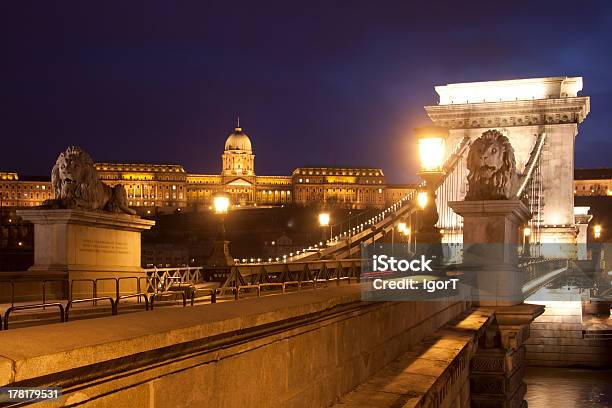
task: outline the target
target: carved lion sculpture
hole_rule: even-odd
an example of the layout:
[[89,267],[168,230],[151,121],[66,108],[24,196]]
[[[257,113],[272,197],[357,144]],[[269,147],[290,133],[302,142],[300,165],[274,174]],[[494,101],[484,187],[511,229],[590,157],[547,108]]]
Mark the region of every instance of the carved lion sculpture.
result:
[[488,130],[472,143],[467,157],[468,181],[468,190],[465,200],[493,200],[512,199],[516,193],[518,181],[514,151],[507,137],[497,130]]
[[71,146],[60,154],[52,170],[51,177],[52,186],[55,192],[55,199],[46,201],[43,205],[60,208],[77,208],[89,210],[100,210],[117,213],[135,214],[136,212],[128,207],[126,203],[126,192],[122,185],[111,187],[100,181],[92,159],[86,152],[77,147]]

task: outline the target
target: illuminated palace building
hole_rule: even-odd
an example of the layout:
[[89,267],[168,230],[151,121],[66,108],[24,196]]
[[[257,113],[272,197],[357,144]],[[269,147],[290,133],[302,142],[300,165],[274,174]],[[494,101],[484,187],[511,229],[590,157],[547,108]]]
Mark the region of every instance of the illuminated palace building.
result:
[[[355,208],[382,207],[387,203],[394,202],[410,192],[413,187],[406,185],[387,185],[381,168],[349,167],[298,167],[288,176],[260,176],[255,174],[255,157],[250,139],[239,125],[227,138],[222,156],[221,174],[188,174],[180,164],[145,164],[97,163],[96,167],[101,180],[110,185],[123,184],[127,192],[129,204],[141,213],[170,212],[184,209],[197,210],[209,207],[215,194],[222,192],[229,194],[233,205],[243,207],[254,206],[307,205],[324,203],[329,206]],[[52,198],[53,192],[48,178],[19,178],[17,173],[1,173],[0,192],[4,206],[14,207],[40,205],[45,199]]]

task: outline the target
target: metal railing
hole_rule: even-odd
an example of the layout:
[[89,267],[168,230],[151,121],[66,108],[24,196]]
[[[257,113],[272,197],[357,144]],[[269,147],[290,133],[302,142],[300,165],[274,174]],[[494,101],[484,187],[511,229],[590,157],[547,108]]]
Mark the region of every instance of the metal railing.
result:
[[[146,311],[154,310],[153,306],[165,297],[173,297],[172,302],[181,301],[184,309],[189,302],[192,307],[196,301],[213,303],[236,300],[247,297],[259,297],[300,292],[305,289],[315,290],[334,284],[339,285],[344,281],[348,284],[361,283],[361,259],[344,259],[340,260],[320,260],[279,264],[275,263],[255,265],[238,265],[225,269],[225,275],[217,275],[219,287],[203,287],[202,284],[211,284],[205,279],[207,267],[154,269],[147,277],[132,277],[66,280],[54,280],[69,288],[69,299],[65,305],[58,301],[41,303],[15,306],[13,297],[11,305],[0,318],[0,327],[7,331],[11,314],[16,311],[52,308],[57,308],[60,315],[60,322],[69,322],[73,305],[87,303],[95,305],[99,302],[110,302],[110,316],[119,315],[120,303],[128,299],[136,299],[139,303],[144,302]],[[539,259],[526,261],[518,266],[524,274],[524,281],[537,284],[549,274],[568,268],[568,259]],[[75,285],[79,283],[91,283],[92,297],[75,299]],[[134,280],[137,292],[121,294],[120,282]],[[98,296],[99,285],[110,282],[115,296]],[[142,280],[147,281],[147,291],[140,292]],[[8,283],[13,290],[17,282],[6,280],[0,283]],[[46,282],[40,282],[43,295],[47,288]]]
[[64,321],[69,321],[69,315],[70,309],[74,304],[83,303],[87,303],[91,302],[95,304],[99,301],[108,300],[111,306],[111,314],[116,316],[117,312],[117,302],[111,297],[99,297],[95,298],[85,299],[70,300],[67,304],[64,313]]
[[[132,277],[85,279],[56,279],[43,281],[27,280],[5,280],[0,282],[11,286],[11,305],[0,318],[0,328],[7,331],[11,314],[16,311],[58,308],[60,323],[69,321],[75,305],[89,303],[95,307],[100,302],[109,302],[111,316],[119,315],[121,301],[137,298],[138,303],[144,302],[146,311],[153,310],[153,305],[163,300],[164,297],[174,297],[173,302],[180,300],[184,308],[188,302],[193,306],[196,299],[216,303],[220,300],[227,301],[238,300],[251,294],[261,297],[266,295],[283,294],[299,292],[305,288],[316,289],[334,282],[338,285],[345,280],[348,284],[360,282],[360,259],[349,260],[302,262],[298,264],[270,265],[263,265],[255,272],[252,267],[238,266],[229,269],[225,268],[225,280],[219,283],[220,287],[212,288],[197,287],[211,282],[204,279],[210,269],[202,267],[168,268],[147,270],[147,277]],[[15,305],[15,284],[23,283],[40,284],[42,303]],[[65,305],[61,301],[47,302],[48,283],[55,282],[67,288],[68,296]],[[136,292],[121,294],[121,282],[131,281],[136,285]],[[103,284],[110,286],[112,295],[100,296]],[[75,298],[76,294],[87,293],[90,289],[91,297]],[[146,282],[147,291],[141,292],[142,281]],[[78,288],[79,283],[86,285],[88,289]],[[43,324],[45,320],[39,319],[36,323]],[[93,309],[99,315],[100,309]]]
[[205,277],[203,273],[205,267],[186,267],[164,268],[155,268],[144,269],[147,274],[147,291],[155,293],[159,290],[163,291],[167,291],[170,286],[177,283],[193,282],[198,281],[203,281]]
[[528,297],[559,274],[569,269],[569,259],[558,259],[534,258],[526,262],[519,264],[519,269],[522,273],[523,283],[523,293]]
[[14,311],[22,310],[37,309],[44,309],[47,307],[56,307],[59,309],[60,321],[65,323],[65,313],[64,306],[59,302],[52,302],[54,303],[33,304],[27,305],[11,306],[5,311],[3,325],[3,330],[8,330],[8,326],[10,314]]

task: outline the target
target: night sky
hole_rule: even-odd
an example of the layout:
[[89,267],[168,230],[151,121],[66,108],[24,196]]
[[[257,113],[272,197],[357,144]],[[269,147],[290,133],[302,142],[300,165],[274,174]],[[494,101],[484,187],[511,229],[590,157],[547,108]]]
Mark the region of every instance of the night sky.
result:
[[288,175],[294,167],[306,165],[358,165],[382,167],[392,183],[412,180],[416,166],[412,128],[429,122],[422,106],[438,102],[433,86],[447,83],[564,75],[584,77],[583,95],[591,96],[591,113],[581,127],[576,146],[577,167],[612,166],[612,2],[582,1],[477,2],[405,1],[247,2],[165,1],[16,1],[0,3],[0,128],[1,148],[0,169],[31,175],[47,175],[59,152],[71,143],[85,148],[96,161],[180,163],[190,172],[219,174],[224,141],[235,125],[237,114],[254,147],[257,175]]

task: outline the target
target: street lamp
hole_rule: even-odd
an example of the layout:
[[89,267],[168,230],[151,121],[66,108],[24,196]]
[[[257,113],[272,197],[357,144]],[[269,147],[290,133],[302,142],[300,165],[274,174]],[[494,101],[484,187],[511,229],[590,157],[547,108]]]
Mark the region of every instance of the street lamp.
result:
[[[322,229],[322,235],[323,241],[326,241],[326,230],[329,225],[330,227],[330,214],[327,212],[323,212],[319,213],[318,218],[319,224]],[[330,231],[330,235],[331,237],[331,233]]]
[[[442,240],[442,235],[436,225],[439,219],[436,202],[436,189],[444,175],[445,143],[448,136],[448,129],[437,126],[427,126],[414,129],[417,140],[420,163],[420,168],[417,174],[423,179],[424,185],[417,196],[417,203],[421,209],[420,214],[421,222],[414,235],[415,253],[420,253],[430,258],[436,266],[441,263],[443,256],[441,244]],[[417,242],[424,245],[420,250],[417,246]]]
[[530,227],[526,226],[523,231],[524,241],[524,245],[523,256],[525,257],[529,257],[531,256],[530,249],[530,239],[531,231]]
[[425,208],[427,205],[428,199],[428,195],[427,191],[420,191],[417,196],[417,203],[421,209],[425,209]]
[[213,209],[215,214],[219,216],[219,225],[217,237],[213,245],[213,251],[208,261],[210,265],[217,266],[230,266],[234,264],[234,259],[229,252],[229,241],[226,240],[225,233],[225,218],[228,213],[230,205],[230,200],[229,195],[222,193],[218,193],[213,198]]
[[415,129],[415,134],[417,138],[419,158],[421,165],[418,175],[425,181],[425,189],[418,194],[417,199],[417,203],[423,209],[422,225],[417,234],[419,242],[426,243],[441,243],[441,236],[439,230],[435,226],[439,218],[436,206],[436,196],[435,191],[436,185],[444,175],[444,171],[443,167],[445,156],[445,141],[448,135],[448,131],[446,128],[437,126],[426,126]]
[[594,237],[596,242],[594,246],[595,247],[594,254],[595,259],[594,260],[594,268],[596,272],[600,272],[601,260],[601,246],[600,242],[602,231],[602,226],[598,224],[593,227],[593,229]]
[[602,226],[600,225],[595,225],[593,231],[594,229],[594,237],[597,241],[598,240],[601,238]]
[[418,144],[419,156],[421,163],[421,172],[441,172],[445,153],[445,141],[447,134],[446,128],[431,126],[416,129]]
[[219,215],[220,221],[219,238],[225,241],[225,217],[228,213],[230,202],[229,195],[222,193],[217,193],[213,198],[213,206],[215,214]]
[[216,214],[225,215],[228,213],[229,205],[230,203],[229,196],[225,194],[220,193],[220,194],[215,195],[213,199],[214,210]]

